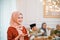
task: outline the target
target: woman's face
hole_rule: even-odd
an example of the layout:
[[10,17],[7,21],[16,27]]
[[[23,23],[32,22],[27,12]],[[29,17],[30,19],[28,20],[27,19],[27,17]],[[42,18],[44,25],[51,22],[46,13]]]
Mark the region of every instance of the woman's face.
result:
[[46,29],[46,24],[43,24],[43,28]]
[[17,23],[20,24],[22,23],[23,19],[23,15],[19,15],[17,19]]

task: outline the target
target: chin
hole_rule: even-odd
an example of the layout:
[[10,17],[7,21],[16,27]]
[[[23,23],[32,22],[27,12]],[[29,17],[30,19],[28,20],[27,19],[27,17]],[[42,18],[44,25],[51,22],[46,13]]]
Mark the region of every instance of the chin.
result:
[[20,25],[23,23],[21,22],[17,23]]

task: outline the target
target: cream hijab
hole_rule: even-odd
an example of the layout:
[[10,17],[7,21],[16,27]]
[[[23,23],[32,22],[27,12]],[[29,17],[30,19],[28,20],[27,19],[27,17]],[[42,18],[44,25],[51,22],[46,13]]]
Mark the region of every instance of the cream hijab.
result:
[[19,23],[17,21],[19,15],[21,15],[23,14],[18,11],[14,11],[12,14],[10,22],[10,26],[15,26],[13,27],[18,26],[19,26]]

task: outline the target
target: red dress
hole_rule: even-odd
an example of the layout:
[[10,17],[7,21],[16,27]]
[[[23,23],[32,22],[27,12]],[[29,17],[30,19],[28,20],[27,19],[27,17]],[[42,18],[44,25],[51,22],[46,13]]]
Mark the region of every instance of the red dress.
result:
[[[10,40],[15,40],[15,39],[18,35],[18,30],[17,32],[16,28],[12,27],[9,27],[7,33],[7,39]],[[26,34],[27,34],[27,31],[25,27],[24,26],[22,32]],[[24,40],[29,40],[28,34],[27,36],[24,36]]]

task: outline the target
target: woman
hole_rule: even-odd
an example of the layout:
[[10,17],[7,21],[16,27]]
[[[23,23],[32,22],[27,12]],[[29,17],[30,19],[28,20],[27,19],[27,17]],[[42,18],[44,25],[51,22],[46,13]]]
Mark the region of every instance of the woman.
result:
[[7,32],[7,39],[10,40],[29,40],[26,28],[22,25],[23,18],[23,14],[18,11],[16,11],[12,13],[10,25]]
[[43,36],[50,36],[50,34],[51,28],[47,27],[47,24],[46,23],[42,23],[41,29],[42,35]]
[[46,25],[46,23],[42,23],[41,29],[43,30],[40,31],[44,31],[43,32],[42,36],[47,36]]

